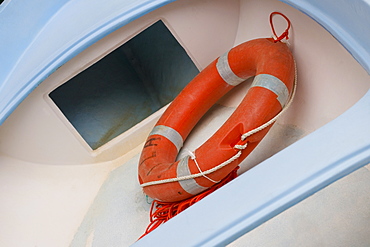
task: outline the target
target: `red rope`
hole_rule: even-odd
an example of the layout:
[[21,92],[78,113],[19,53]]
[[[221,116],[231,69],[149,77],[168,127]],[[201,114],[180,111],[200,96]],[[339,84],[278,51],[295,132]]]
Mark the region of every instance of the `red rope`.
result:
[[237,176],[237,171],[240,167],[236,167],[232,172],[228,174],[228,176],[207,190],[195,196],[185,200],[177,202],[163,202],[155,200],[152,203],[150,211],[150,222],[147,227],[145,232],[139,239],[143,237],[155,229],[159,226],[180,213],[205,197],[232,180]]
[[[283,14],[279,12],[272,12],[270,15],[270,25],[273,33],[276,38],[274,41],[275,43],[282,40],[282,39],[286,38],[288,41],[289,37],[288,37],[290,26],[291,28],[291,23],[288,17],[287,17]],[[275,15],[279,15],[286,19],[288,25],[284,32],[279,36],[277,36],[273,23],[273,16]]]

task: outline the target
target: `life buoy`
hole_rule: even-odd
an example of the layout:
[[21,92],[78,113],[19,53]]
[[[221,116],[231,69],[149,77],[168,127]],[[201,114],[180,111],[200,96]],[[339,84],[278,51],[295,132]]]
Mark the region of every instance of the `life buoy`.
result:
[[[272,39],[261,38],[249,41],[235,47],[211,63],[189,83],[170,105],[158,121],[147,139],[141,154],[138,170],[140,183],[145,193],[152,198],[160,201],[169,202],[179,201],[190,197],[207,189],[227,176],[257,145],[267,133],[271,125],[243,139],[243,134],[260,126],[270,120],[283,109],[292,91],[295,75],[295,66],[293,56],[286,44]],[[175,162],[179,151],[187,137],[198,121],[213,104],[234,87],[251,76],[255,76],[252,84],[245,97],[231,116],[216,133],[194,152],[194,158],[189,155]],[[212,171],[217,165],[218,169]]]

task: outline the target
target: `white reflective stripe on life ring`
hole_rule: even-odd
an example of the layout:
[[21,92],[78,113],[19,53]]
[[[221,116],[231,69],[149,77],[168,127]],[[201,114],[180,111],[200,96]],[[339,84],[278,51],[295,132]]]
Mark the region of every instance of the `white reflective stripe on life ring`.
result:
[[157,127],[156,125],[150,133],[149,136],[154,135],[160,135],[166,138],[172,142],[176,147],[178,152],[180,152],[179,151],[183,145],[183,139],[181,135],[174,129],[170,127],[163,125],[158,125]]
[[288,89],[284,83],[281,80],[274,76],[269,74],[260,74],[256,76],[255,77],[251,86],[251,88],[254,87],[262,87],[267,89],[271,91],[277,95],[277,99],[280,103],[282,108],[284,107],[287,102],[289,97],[289,93]]
[[228,51],[221,56],[219,58],[216,64],[216,67],[218,72],[225,82],[230,85],[235,86],[246,80],[237,76],[232,70],[229,64],[228,59]]
[[[201,186],[192,178],[189,179],[183,180],[178,181],[182,188],[188,193],[194,195],[198,194],[203,191],[209,188]],[[189,159],[189,156],[186,156],[179,161],[177,168],[177,176],[178,178],[186,176],[192,175],[190,171],[188,163]]]

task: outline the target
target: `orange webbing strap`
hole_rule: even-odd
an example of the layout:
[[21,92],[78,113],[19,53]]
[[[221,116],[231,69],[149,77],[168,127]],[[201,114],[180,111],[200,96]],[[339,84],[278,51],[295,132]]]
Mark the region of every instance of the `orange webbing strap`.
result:
[[139,239],[143,237],[155,229],[159,226],[180,213],[205,197],[232,180],[237,177],[237,171],[240,167],[236,167],[230,174],[218,183],[211,187],[207,190],[195,196],[182,201],[176,202],[163,202],[155,200],[152,203],[150,211],[150,222],[145,232]]
[[[291,23],[288,17],[287,17],[283,14],[279,12],[272,12],[270,15],[270,25],[273,33],[276,38],[276,40],[274,37],[274,41],[275,43],[279,41],[280,41],[285,38],[288,40],[290,38],[288,37],[290,26],[291,28]],[[273,23],[273,16],[275,15],[279,15],[286,19],[288,25],[284,32],[279,36],[277,36]]]

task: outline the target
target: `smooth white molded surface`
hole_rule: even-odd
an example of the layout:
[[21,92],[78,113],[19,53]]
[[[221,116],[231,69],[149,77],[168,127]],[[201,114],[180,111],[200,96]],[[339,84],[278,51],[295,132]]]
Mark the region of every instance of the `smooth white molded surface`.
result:
[[[258,228],[257,226],[336,180],[369,163],[370,137],[370,113],[369,76],[366,71],[370,62],[368,58],[369,32],[367,26],[370,11],[368,1],[344,1],[333,11],[331,1],[283,0],[296,8],[275,0],[179,0],[158,9],[153,9],[171,1],[125,1],[92,2],[88,1],[39,1],[38,10],[32,11],[35,1],[12,0],[0,5],[0,20],[7,25],[0,25],[0,31],[10,35],[1,41],[13,45],[2,58],[0,93],[10,94],[1,98],[2,120],[30,92],[28,96],[0,127],[0,245],[5,246],[126,246],[134,243],[148,223],[149,206],[137,182],[136,166],[142,143],[161,112],[156,113],[130,130],[95,151],[91,150],[48,97],[50,92],[159,19],[163,20],[196,64],[201,69],[233,46],[250,39],[271,36],[267,15],[273,11],[281,11],[289,17],[293,24],[290,43],[298,65],[298,91],[292,107],[276,124],[263,142],[242,164],[240,177],[136,243],[135,246],[173,246],[226,245],[254,228],[256,229],[233,244],[241,246],[252,241],[258,246],[273,242],[276,236],[265,233],[285,225],[287,231],[279,231],[282,246],[293,244],[323,244],[313,237],[320,230],[320,218],[327,221],[329,225],[338,225],[335,214],[329,215],[327,206],[312,219],[311,229],[301,229],[293,222],[298,218],[296,212],[309,212],[323,202],[317,194],[270,221]],[[352,238],[363,239],[369,216],[369,169],[360,168],[353,177],[338,182],[351,182],[352,190],[331,189],[323,191],[325,198],[331,198],[328,204],[341,205],[337,197],[357,199],[355,195],[345,195],[355,190],[360,200],[356,203],[346,205],[347,209],[336,213],[350,212],[358,222],[341,221],[343,228],[333,227],[334,231],[341,228],[344,243],[351,243]],[[240,101],[248,88],[248,82],[239,86],[219,102],[197,126],[186,143],[187,148],[194,149],[217,129]],[[291,234],[306,235],[298,242],[283,242]],[[4,12],[7,18],[19,14],[17,22],[3,22]],[[327,246],[337,246],[335,241],[329,240],[336,235],[328,231]],[[276,18],[277,31],[285,27],[285,22]],[[19,32],[31,39],[19,39]],[[351,43],[350,36],[360,37]],[[18,26],[23,27],[16,32],[10,32]],[[266,237],[266,243],[259,240],[261,236]],[[52,41],[63,35],[62,40]],[[302,12],[319,22],[321,26]],[[3,84],[4,76],[9,84]],[[366,238],[360,244],[367,245]],[[73,30],[74,25],[82,28]],[[353,180],[362,182],[354,185]],[[356,230],[356,224],[363,228]]]

